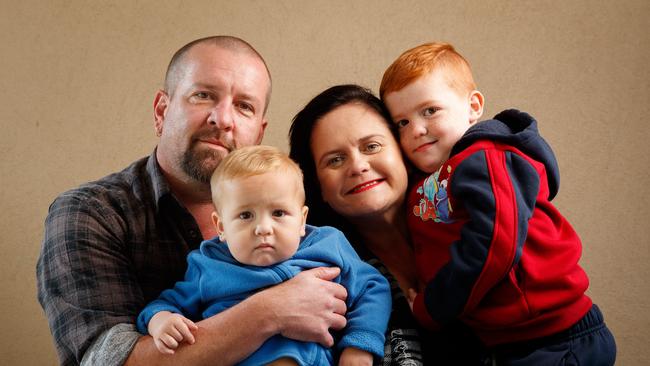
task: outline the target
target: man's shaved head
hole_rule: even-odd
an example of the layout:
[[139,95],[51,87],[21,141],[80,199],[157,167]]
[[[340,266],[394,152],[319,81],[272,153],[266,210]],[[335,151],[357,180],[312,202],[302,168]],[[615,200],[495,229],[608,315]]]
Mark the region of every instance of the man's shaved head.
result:
[[180,48],[172,57],[166,71],[164,86],[164,91],[171,96],[174,92],[178,82],[182,76],[183,63],[184,57],[190,49],[199,44],[211,45],[234,52],[250,55],[260,60],[265,66],[269,80],[269,89],[267,94],[265,111],[270,100],[271,88],[271,75],[264,59],[249,43],[237,37],[220,35],[201,38],[193,41]]

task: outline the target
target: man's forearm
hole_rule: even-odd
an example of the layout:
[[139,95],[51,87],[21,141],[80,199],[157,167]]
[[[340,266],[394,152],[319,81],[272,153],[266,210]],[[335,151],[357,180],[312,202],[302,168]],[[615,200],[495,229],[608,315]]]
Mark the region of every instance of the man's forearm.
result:
[[199,328],[195,333],[196,342],[191,345],[182,343],[173,355],[166,355],[159,352],[150,336],[144,336],[139,339],[125,363],[126,366],[139,365],[214,365],[217,359],[219,364],[230,365],[242,360],[259,348],[266,340],[278,332],[276,325],[270,316],[261,296],[252,296],[239,304],[221,313],[197,323]]

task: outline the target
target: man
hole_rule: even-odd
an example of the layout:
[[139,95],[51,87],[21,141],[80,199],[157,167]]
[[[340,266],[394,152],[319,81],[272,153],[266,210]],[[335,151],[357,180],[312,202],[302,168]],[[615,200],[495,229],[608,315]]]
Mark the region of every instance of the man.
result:
[[290,281],[259,293],[224,312],[199,322],[194,345],[181,345],[174,355],[163,355],[156,350],[151,338],[135,332],[134,321],[140,310],[163,290],[184,277],[187,253],[199,245],[201,240],[216,235],[209,221],[212,210],[209,183],[210,174],[228,152],[238,147],[260,143],[267,123],[265,116],[271,89],[270,74],[261,56],[247,43],[235,37],[217,36],[192,41],[173,56],[167,71],[164,90],[157,91],[154,101],[154,128],[160,140],[152,155],[135,162],[124,170],[60,195],[51,206],[46,222],[42,251],[37,265],[38,295],[49,321],[61,363],[66,365],[91,364],[163,365],[168,364],[231,364],[243,359],[271,336],[279,333],[287,337],[330,345],[334,344],[328,329],[342,329],[345,325],[345,288],[329,281],[338,274],[338,269],[320,268],[304,272]]

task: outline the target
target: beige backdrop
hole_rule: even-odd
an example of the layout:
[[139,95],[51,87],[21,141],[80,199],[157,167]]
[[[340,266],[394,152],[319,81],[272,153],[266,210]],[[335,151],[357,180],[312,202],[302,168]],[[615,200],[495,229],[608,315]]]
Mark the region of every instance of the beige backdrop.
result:
[[233,34],[250,41],[267,60],[275,82],[269,117],[271,122],[264,142],[285,148],[290,118],[314,95],[333,84],[355,82],[377,90],[383,71],[403,50],[430,40],[451,41],[472,63],[480,88],[487,97],[487,117],[506,107],[517,107],[537,116],[543,134],[554,148],[562,171],[562,185],[556,203],[584,239],[582,264],[592,279],[589,293],[601,307],[619,345],[619,365],[650,365],[650,308],[648,304],[650,285],[648,139],[650,135],[648,126],[650,3],[646,0],[610,1],[355,1],[119,1],[2,1],[0,8],[0,122],[0,188],[0,271],[2,294],[0,298],[0,365],[52,365],[57,363],[46,320],[36,299],[35,266],[42,236],[42,225],[50,201],[64,190],[119,169],[151,151],[156,142],[152,122],[152,101],[172,52],[191,39],[214,34]]

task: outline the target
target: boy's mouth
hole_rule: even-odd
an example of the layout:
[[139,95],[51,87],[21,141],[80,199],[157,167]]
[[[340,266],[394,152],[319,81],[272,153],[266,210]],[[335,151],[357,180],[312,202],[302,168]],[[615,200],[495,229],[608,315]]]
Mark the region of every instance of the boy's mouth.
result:
[[435,140],[422,144],[412,151],[415,152],[422,152],[426,150],[430,147],[437,143],[437,140]]

